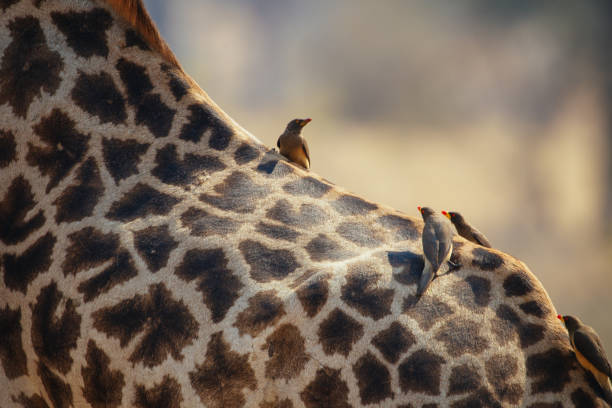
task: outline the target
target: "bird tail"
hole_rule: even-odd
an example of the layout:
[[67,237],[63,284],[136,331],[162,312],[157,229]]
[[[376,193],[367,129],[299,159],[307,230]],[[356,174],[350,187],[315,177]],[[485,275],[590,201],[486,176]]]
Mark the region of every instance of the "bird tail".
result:
[[434,275],[432,266],[429,262],[425,262],[425,265],[418,283],[417,290],[417,297],[421,297],[426,290],[433,279]]

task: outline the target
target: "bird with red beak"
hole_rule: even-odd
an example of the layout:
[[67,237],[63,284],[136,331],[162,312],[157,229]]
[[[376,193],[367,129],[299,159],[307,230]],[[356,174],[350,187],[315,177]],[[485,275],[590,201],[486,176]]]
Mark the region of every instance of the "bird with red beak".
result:
[[302,128],[312,120],[308,118],[306,119],[295,119],[289,122],[283,134],[278,138],[277,143],[280,153],[288,159],[288,160],[297,164],[308,170],[310,167],[310,161],[308,144],[301,134]]

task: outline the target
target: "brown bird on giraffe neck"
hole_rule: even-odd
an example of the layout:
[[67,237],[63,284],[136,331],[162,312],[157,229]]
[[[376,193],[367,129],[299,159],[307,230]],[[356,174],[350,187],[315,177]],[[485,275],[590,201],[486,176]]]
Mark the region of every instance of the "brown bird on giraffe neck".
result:
[[602,344],[597,334],[590,326],[586,325],[576,317],[569,315],[558,315],[557,317],[562,321],[568,331],[570,343],[581,366],[590,372],[600,385],[604,392],[605,396],[610,404],[612,401],[612,385],[611,381],[612,373],[612,369]]
[[301,134],[302,128],[312,120],[308,118],[306,119],[295,119],[289,122],[283,134],[278,138],[277,145],[281,154],[291,161],[299,165],[308,170],[310,167],[309,149],[306,141]]
[[461,214],[457,212],[450,212],[442,211],[442,214],[449,218],[455,227],[459,235],[464,238],[470,241],[480,245],[484,247],[490,248],[492,247],[490,243],[486,237],[478,230],[469,224],[467,222]]

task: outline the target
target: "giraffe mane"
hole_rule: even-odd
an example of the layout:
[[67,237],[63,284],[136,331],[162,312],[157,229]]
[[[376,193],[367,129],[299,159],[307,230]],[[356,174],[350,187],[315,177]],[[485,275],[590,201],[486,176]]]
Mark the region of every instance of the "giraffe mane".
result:
[[140,35],[150,48],[157,51],[171,64],[179,69],[184,73],[184,71],[178,60],[166,42],[161,35],[155,23],[151,18],[144,5],[142,0],[104,0],[113,10],[130,24]]

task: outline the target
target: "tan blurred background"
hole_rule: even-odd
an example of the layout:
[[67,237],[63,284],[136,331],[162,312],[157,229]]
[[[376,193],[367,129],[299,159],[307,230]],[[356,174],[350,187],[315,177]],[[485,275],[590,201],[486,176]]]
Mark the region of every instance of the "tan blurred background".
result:
[[312,117],[314,121],[303,130],[310,144],[313,171],[358,194],[417,216],[416,205],[460,211],[498,247],[526,262],[547,289],[559,312],[578,315],[598,331],[611,356],[612,352],[612,96],[612,1],[553,1],[427,0],[374,2],[366,0],[145,0],[149,11],[187,71],[230,116],[270,147],[292,117]]

